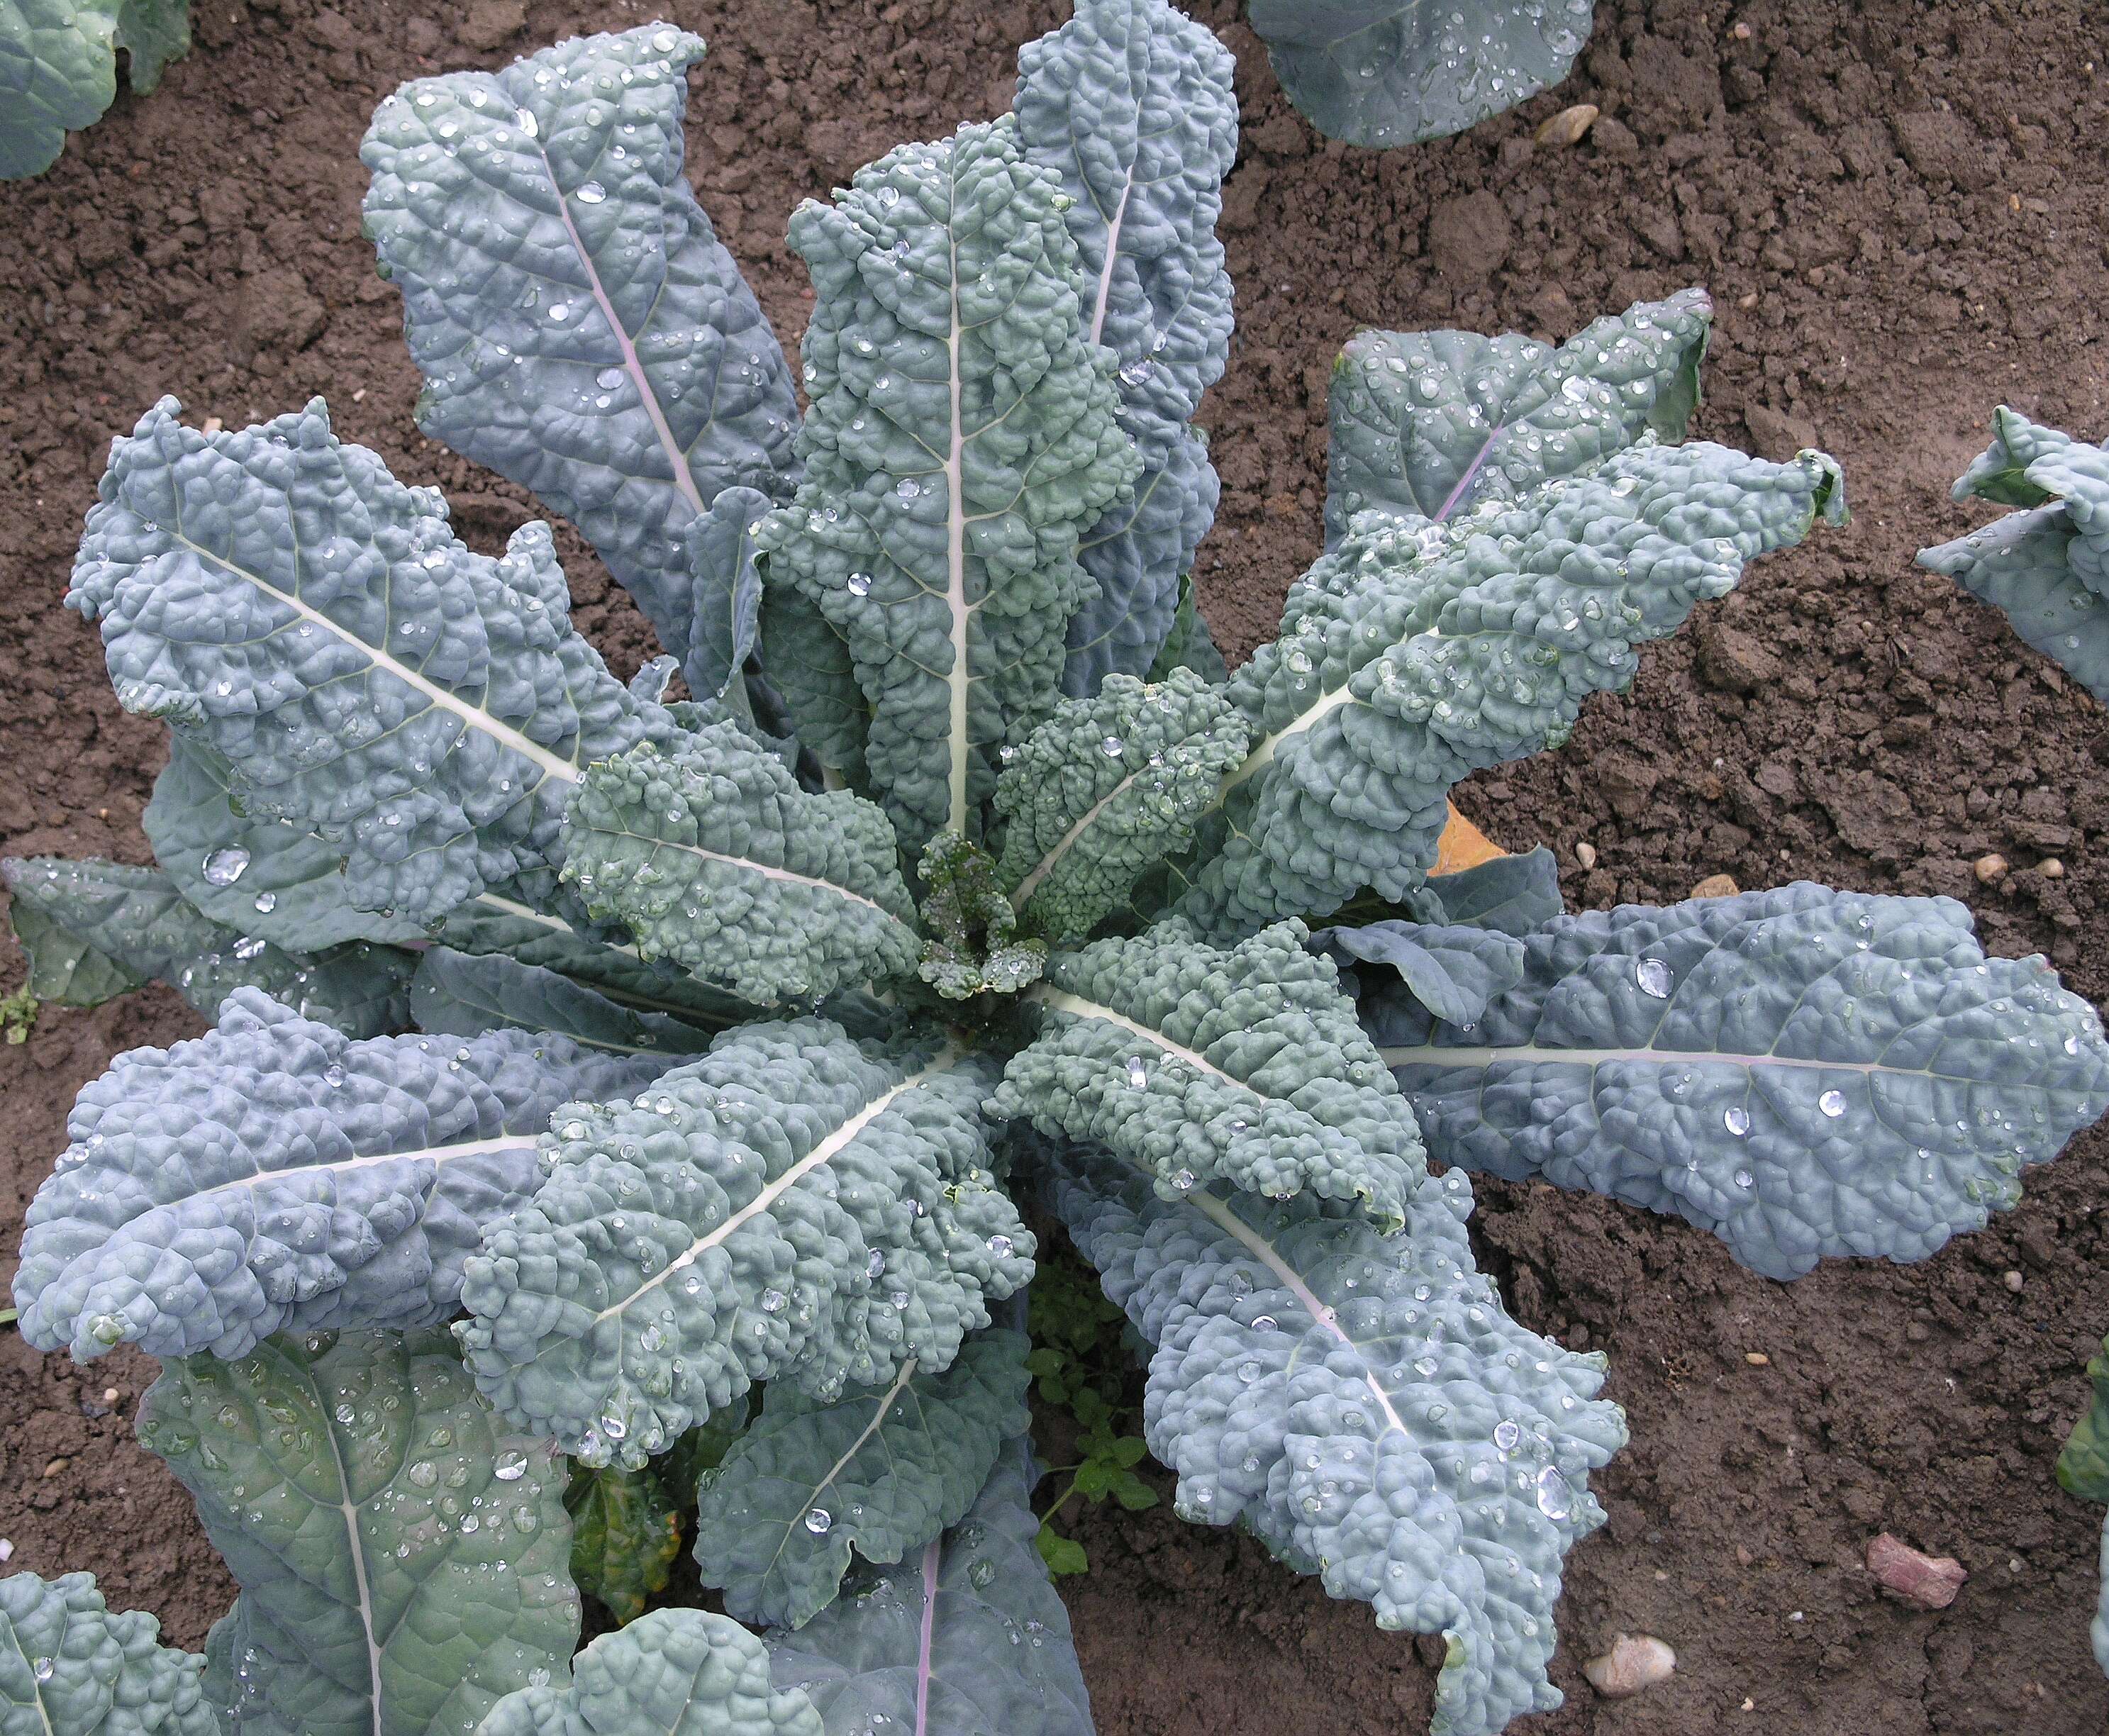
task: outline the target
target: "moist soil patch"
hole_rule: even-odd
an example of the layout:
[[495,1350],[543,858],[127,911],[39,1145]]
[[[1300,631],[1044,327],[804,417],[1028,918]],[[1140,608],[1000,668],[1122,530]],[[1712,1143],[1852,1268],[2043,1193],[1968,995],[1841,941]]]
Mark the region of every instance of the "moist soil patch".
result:
[[[1195,7],[1236,52],[1245,130],[1224,215],[1240,319],[1228,373],[1204,403],[1224,498],[1199,565],[1203,606],[1233,658],[1267,635],[1284,590],[1319,549],[1329,365],[1357,326],[1522,330],[1560,339],[1594,315],[1702,282],[1720,308],[1697,432],[1777,458],[1819,444],[1845,461],[1855,522],[1758,565],[1741,590],[1646,656],[1633,696],[1593,702],[1565,749],[1475,780],[1460,805],[1504,844],[1556,846],[1573,906],[1675,900],[1719,872],[1750,889],[1805,876],[1863,890],[1961,897],[1994,952],[2047,952],[2080,992],[2109,997],[2109,728],[2088,698],[1911,554],[1973,521],[1945,495],[2001,400],[2095,438],[2109,430],[2109,119],[2100,7],[2080,1],[1609,1],[1569,83],[1458,139],[1380,154],[1325,142],[1287,106],[1234,0]],[[1556,1733],[2100,1733],[2109,1689],[2088,1651],[2102,1516],[2054,1485],[2055,1449],[2087,1397],[2081,1364],[2109,1321],[2109,1140],[2090,1134],[2031,1181],[2022,1207],[1917,1266],[1838,1262],[1790,1286],[1751,1276],[1697,1230],[1542,1187],[1482,1186],[1477,1236],[1519,1317],[1571,1345],[1605,1351],[1633,1441],[1599,1481],[1610,1521],[1572,1554],[1554,1672],[1568,1705],[1521,1728]],[[161,392],[236,426],[327,392],[340,432],[448,495],[463,536],[489,551],[535,510],[522,493],[418,436],[397,300],[358,233],[359,140],[374,102],[404,79],[654,16],[634,4],[196,0],[196,47],[145,102],[126,97],[42,179],[0,188],[0,661],[8,689],[0,848],[147,861],[138,817],[164,753],[160,730],[118,709],[92,631],[57,605],[108,443]],[[1016,44],[1067,15],[1059,0],[668,0],[662,13],[711,39],[689,115],[690,175],[788,346],[811,305],[784,220],[887,147],[1008,107]],[[1168,1507],[1082,1519],[1095,1571],[1064,1584],[1100,1728],[1110,1736],[1337,1736],[1426,1728],[1435,1652],[1278,1566],[1249,1539],[1176,1521]],[[84,1371],[0,1336],[0,1525],[16,1569],[94,1571],[114,1605],[158,1612],[170,1641],[195,1648],[233,1593],[177,1487],[131,1436],[150,1362],[119,1354]],[[122,1048],[195,1035],[203,1023],[163,989],[84,1013],[52,1008],[0,1065],[0,1273],[76,1091]],[[1950,1609],[1926,1614],[1880,1595],[1862,1562],[1881,1530],[1962,1561],[1971,1576]],[[558,535],[581,626],[625,676],[648,653],[640,619],[573,535]],[[1578,1669],[1618,1630],[1661,1635],[1679,1655],[1674,1678],[1628,1702],[1599,1699]],[[1535,145],[1538,123],[1582,101],[1603,114],[1577,146]],[[1985,885],[1971,864],[1995,852],[2012,866]]]

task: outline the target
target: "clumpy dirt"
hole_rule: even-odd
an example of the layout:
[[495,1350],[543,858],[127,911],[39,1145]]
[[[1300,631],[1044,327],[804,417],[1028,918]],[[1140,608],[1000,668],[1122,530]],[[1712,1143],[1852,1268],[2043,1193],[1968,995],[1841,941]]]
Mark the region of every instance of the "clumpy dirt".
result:
[[[1204,405],[1225,494],[1199,565],[1203,604],[1233,656],[1267,635],[1280,595],[1319,547],[1328,364],[1358,325],[1522,329],[1557,339],[1596,314],[1703,282],[1721,309],[1697,432],[1777,457],[1816,443],[1845,461],[1856,521],[1767,563],[1690,631],[1648,652],[1633,695],[1594,702],[1565,750],[1475,780],[1460,803],[1505,844],[1554,843],[1575,905],[1675,899],[1717,872],[1752,888],[1804,875],[1858,888],[1962,897],[1995,952],[2046,951],[2082,993],[2109,997],[2109,731],[2092,702],[1910,555],[1975,521],[1945,496],[1999,400],[2097,438],[2109,427],[2109,121],[2100,10],[2081,1],[1605,0],[1593,44],[1567,84],[1457,139],[1380,155],[1324,142],[1285,106],[1234,0],[1197,7],[1237,53],[1246,129],[1224,222],[1240,319],[1228,373]],[[1836,1263],[1790,1286],[1752,1277],[1696,1230],[1540,1187],[1484,1187],[1480,1242],[1521,1318],[1571,1345],[1605,1350],[1634,1440],[1600,1482],[1610,1522],[1573,1555],[1555,1673],[1569,1701],[1533,1729],[1610,1735],[2100,1732],[2109,1690],[2087,1652],[2101,1515],[2056,1490],[2052,1459],[2085,1393],[2081,1363],[2109,1321],[2108,1140],[2089,1135],[2033,1182],[2021,1208],[1919,1266]],[[235,424],[327,392],[340,430],[451,497],[464,536],[488,549],[533,510],[520,492],[418,436],[397,304],[358,234],[358,140],[373,102],[402,79],[653,16],[638,6],[494,0],[429,9],[374,0],[197,0],[199,45],[148,101],[125,98],[42,180],[0,188],[0,655],[10,679],[0,846],[146,860],[138,821],[162,744],[111,698],[93,632],[56,606],[107,442],[163,391]],[[888,145],[1007,107],[1016,42],[1061,21],[1055,0],[671,0],[665,14],[711,38],[689,125],[693,178],[788,344],[808,307],[784,218]],[[1083,1519],[1095,1571],[1064,1586],[1104,1732],[1386,1733],[1426,1726],[1430,1648],[1386,1634],[1244,1539],[1181,1523],[1164,1508]],[[172,1640],[195,1647],[232,1590],[166,1474],[129,1439],[149,1362],[120,1355],[85,1372],[0,1337],[0,1523],[16,1568],[95,1570],[115,1603],[157,1610]],[[0,1245],[11,1248],[75,1091],[120,1048],[200,1029],[173,995],[156,990],[93,1012],[47,1011],[27,1044],[0,1055]],[[1885,1600],[1861,1566],[1867,1540],[1885,1528],[1969,1569],[1955,1605],[1931,1615]],[[648,653],[636,613],[569,533],[559,535],[584,627],[625,674]],[[1618,1629],[1663,1636],[1679,1654],[1673,1680],[1622,1703],[1597,1698],[1578,1668]],[[1577,147],[1534,146],[1542,120],[1580,101],[1603,114]],[[2011,867],[1985,885],[1971,864],[1993,852]]]

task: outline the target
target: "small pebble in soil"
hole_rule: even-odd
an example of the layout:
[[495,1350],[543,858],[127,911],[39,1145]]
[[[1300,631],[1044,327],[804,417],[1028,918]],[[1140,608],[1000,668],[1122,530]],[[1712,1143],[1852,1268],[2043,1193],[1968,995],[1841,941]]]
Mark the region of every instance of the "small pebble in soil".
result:
[[1694,886],[1690,895],[1694,899],[1722,898],[1736,896],[1741,890],[1737,884],[1728,874],[1718,873],[1706,877]]
[[1613,1634],[1605,1652],[1583,1663],[1583,1672],[1601,1696],[1609,1698],[1626,1698],[1669,1679],[1675,1668],[1676,1658],[1673,1650],[1665,1643],[1651,1635],[1628,1635],[1621,1632]]
[[2003,1273],[2003,1281],[2006,1288],[2011,1292],[2018,1293],[2023,1289],[2025,1282],[2024,1275],[2017,1269],[2008,1269]]
[[2044,878],[2054,879],[2062,878],[2066,871],[2062,860],[2053,857],[2045,859],[2038,864],[2037,872]]
[[70,1459],[65,1456],[59,1456],[51,1459],[43,1469],[43,1476],[47,1479],[56,1476],[69,1468]]
[[1953,1557],[1936,1557],[1926,1554],[1885,1532],[1871,1539],[1866,1551],[1866,1566],[1879,1584],[1901,1599],[1926,1610],[1942,1609],[1951,1604],[1968,1575]]
[[11,1558],[15,1547],[10,1539],[0,1538],[0,1563],[4,1563]]
[[1597,106],[1587,102],[1569,106],[1550,117],[1538,127],[1534,136],[1537,142],[1568,147],[1581,141],[1598,118],[1601,112]]
[[1578,842],[1574,848],[1575,859],[1579,866],[1586,870],[1595,866],[1598,858],[1595,847],[1588,842]]
[[1972,866],[1976,876],[1980,884],[1989,885],[2004,877],[2009,869],[2005,857],[1996,853],[1989,853],[1977,858]]
[[1768,1354],[1762,1352],[1753,1351],[1745,1353],[1744,1359],[1750,1366],[1762,1368],[1769,1366],[1771,1359]]

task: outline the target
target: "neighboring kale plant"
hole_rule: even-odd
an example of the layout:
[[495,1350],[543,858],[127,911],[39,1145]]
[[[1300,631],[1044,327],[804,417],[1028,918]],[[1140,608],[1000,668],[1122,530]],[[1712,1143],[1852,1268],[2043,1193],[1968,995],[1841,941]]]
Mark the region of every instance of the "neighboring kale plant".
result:
[[2109,703],[2109,447],[2087,444],[2002,406],[1994,414],[1993,442],[1954,484],[1953,496],[2019,509],[1956,540],[1920,551],[1918,564],[1958,581],[1971,595],[2003,611],[2021,639],[2065,667],[2101,703]]
[[[2109,1047],[2039,961],[1985,961],[1958,906],[1794,888],[1725,902],[1566,917],[1544,852],[1429,882],[1452,785],[1566,737],[1587,697],[1629,684],[1639,649],[1843,506],[1829,459],[1768,463],[1683,437],[1709,311],[1696,292],[1600,322],[1571,343],[1380,334],[1356,341],[1337,379],[1332,545],[1290,590],[1280,635],[1225,682],[1193,608],[1190,567],[1216,496],[1193,412],[1225,360],[1229,295],[1212,228],[1235,136],[1229,57],[1162,0],[1093,0],[1024,55],[1015,115],[892,152],[790,223],[815,280],[802,423],[784,356],[683,178],[681,115],[696,38],[660,24],[406,87],[374,119],[366,224],[405,301],[426,427],[573,516],[665,636],[670,654],[621,685],[576,631],[545,526],[486,557],[313,405],[246,431],[196,432],[164,400],[114,447],[69,598],[101,631],[120,699],[174,733],[147,825],[161,865],[10,864],[38,994],[88,1001],[161,975],[217,1019],[199,1040],[122,1055],[79,1099],[66,1150],[30,1209],[15,1288],[28,1341],[88,1360],[127,1343],[168,1360],[140,1431],[192,1490],[243,1593],[199,1661],[167,1654],[72,1580],[18,1597],[57,1688],[34,1693],[61,1736],[96,1692],[259,1731],[1088,1731],[1085,1689],[1039,1553],[1026,1423],[1030,1199],[1065,1227],[1150,1355],[1143,1429],[1188,1518],[1244,1529],[1388,1627],[1445,1635],[1438,1729],[1480,1736],[1560,1700],[1547,1675],[1565,1555],[1605,1517],[1587,1481],[1625,1439],[1602,1369],[1512,1321],[1466,1237],[1470,1167],[1543,1173],[1682,1212],[1773,1273],[1836,1252],[1922,1255],[1984,1214],[2109,1099]],[[655,1608],[683,1534],[729,1615]],[[574,1656],[583,1585],[626,1626]],[[42,1638],[61,1605],[113,1642]],[[1112,1429],[1086,1453],[1136,1469]]]
[[115,98],[118,52],[128,56],[128,81],[133,93],[143,96],[155,90],[165,62],[186,52],[190,41],[187,0],[0,0],[0,179],[30,177],[49,167],[62,152],[67,132],[87,127],[100,118]]
[[1352,144],[1380,147],[1398,146],[1454,134],[1515,106],[1565,77],[1593,27],[1592,0],[1250,0],[1249,17],[1291,102],[1321,133]]
[[[2021,639],[2066,668],[2102,703],[2109,704],[2109,447],[2090,445],[2002,407],[1994,413],[1993,442],[1954,485],[1953,495],[2019,509],[1953,541],[1920,551],[1919,564],[1959,582],[1971,595],[2002,610]],[[2089,1368],[2094,1390],[2093,1407],[2076,1425],[2057,1467],[2059,1481],[2070,1493],[2097,1503],[2109,1503],[2109,1343]],[[2109,1672],[2109,1523],[2104,1523],[2102,1604],[2091,1630],[2096,1660]]]

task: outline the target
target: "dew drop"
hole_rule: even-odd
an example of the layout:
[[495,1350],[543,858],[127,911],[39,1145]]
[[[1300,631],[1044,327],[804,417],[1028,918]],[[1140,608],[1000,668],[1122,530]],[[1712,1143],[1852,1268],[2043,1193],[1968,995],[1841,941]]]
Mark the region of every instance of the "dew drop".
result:
[[1573,1496],[1570,1484],[1556,1467],[1547,1465],[1539,1472],[1536,1482],[1536,1503],[1545,1516],[1556,1521],[1565,1520],[1573,1511]]
[[494,1475],[499,1481],[517,1481],[524,1476],[527,1467],[527,1454],[516,1449],[505,1450],[499,1454],[495,1464]]
[[1748,1133],[1750,1125],[1750,1118],[1746,1110],[1740,1105],[1732,1105],[1724,1110],[1723,1118],[1724,1128],[1732,1137],[1741,1137]]
[[1845,1113],[1846,1103],[1843,1094],[1836,1089],[1825,1091],[1818,1098],[1818,1107],[1825,1116],[1833,1119],[1840,1118]]
[[1131,1086],[1137,1090],[1145,1088],[1148,1082],[1148,1075],[1145,1065],[1140,1057],[1131,1056],[1127,1060],[1126,1065],[1127,1075]]
[[259,894],[254,902],[255,909],[259,913],[269,914],[275,909],[278,901],[274,893],[265,891]]
[[225,887],[234,884],[248,867],[251,861],[250,852],[239,847],[226,847],[210,852],[204,860],[202,870],[204,879],[215,887]]
[[1000,1259],[1009,1258],[1014,1250],[1014,1241],[1007,1236],[1000,1233],[988,1236],[987,1245],[991,1254]]
[[1671,992],[1672,974],[1669,966],[1662,960],[1651,957],[1640,960],[1635,968],[1635,980],[1642,992],[1654,998],[1667,998]]
[[1520,1427],[1514,1420],[1505,1418],[1497,1423],[1493,1431],[1493,1442],[1497,1449],[1504,1453],[1513,1452],[1520,1443],[1521,1434]]
[[833,1515],[824,1508],[815,1507],[808,1510],[804,1516],[805,1528],[811,1533],[816,1535],[825,1535],[830,1530],[833,1522]]
[[873,582],[872,576],[868,573],[860,572],[851,573],[846,582],[846,587],[852,595],[862,597],[869,594]]
[[1100,744],[1101,751],[1109,758],[1120,758],[1124,755],[1126,746],[1124,740],[1118,735],[1108,735],[1102,739]]
[[597,181],[588,181],[577,189],[575,196],[580,204],[596,205],[604,201],[607,196],[605,188]]

